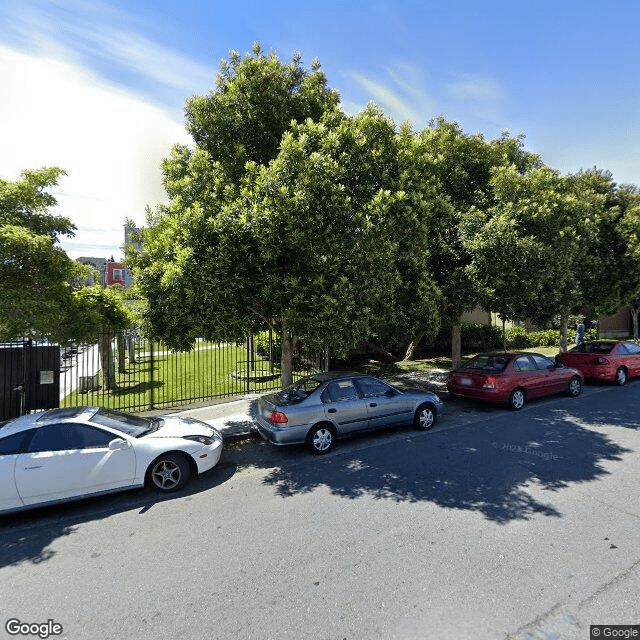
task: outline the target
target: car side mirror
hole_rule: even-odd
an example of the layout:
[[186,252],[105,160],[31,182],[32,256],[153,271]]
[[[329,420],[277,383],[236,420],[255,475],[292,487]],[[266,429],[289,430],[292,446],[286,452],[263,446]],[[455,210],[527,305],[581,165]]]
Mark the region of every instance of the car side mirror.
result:
[[121,438],[115,438],[109,442],[108,449],[114,451],[127,449],[129,446],[129,442]]

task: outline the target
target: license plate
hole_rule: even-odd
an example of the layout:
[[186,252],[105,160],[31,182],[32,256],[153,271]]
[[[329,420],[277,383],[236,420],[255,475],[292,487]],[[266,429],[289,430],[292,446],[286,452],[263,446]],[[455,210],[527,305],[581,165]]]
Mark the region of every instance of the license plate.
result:
[[460,381],[463,386],[471,386],[472,384],[472,379],[464,377],[460,379]]

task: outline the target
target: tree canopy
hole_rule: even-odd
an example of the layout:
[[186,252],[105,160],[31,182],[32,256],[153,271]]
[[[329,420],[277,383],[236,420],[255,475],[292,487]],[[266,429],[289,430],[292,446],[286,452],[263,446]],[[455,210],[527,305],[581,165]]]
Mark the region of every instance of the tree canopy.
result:
[[[459,125],[439,117],[418,133],[405,124],[399,128],[373,104],[356,116],[344,115],[316,60],[308,70],[297,53],[288,64],[254,46],[253,53],[224,60],[215,87],[207,96],[194,96],[186,104],[186,125],[193,138],[193,146],[176,145],[162,166],[169,203],[148,211],[148,226],[143,230],[144,252],[128,255],[147,306],[143,315],[147,331],[173,348],[188,349],[197,337],[230,340],[270,326],[283,340],[283,384],[291,380],[291,353],[298,340],[311,350],[330,345],[334,352],[345,352],[367,337],[396,346],[435,332],[440,325],[459,327],[461,314],[479,304],[507,319],[526,318],[543,323],[559,313],[565,318],[587,305],[603,310],[632,295],[635,259],[632,228],[637,219],[637,192],[617,188],[606,171],[589,170],[567,177],[545,165],[538,155],[524,151],[522,136],[503,135],[493,140],[464,133]],[[605,295],[595,296],[612,277],[615,281]],[[454,365],[461,345],[454,343]]]
[[51,214],[49,210],[56,206],[56,200],[49,190],[57,185],[59,177],[65,174],[60,168],[52,167],[22,172],[20,180],[12,182],[0,179],[0,340],[43,335],[55,336],[62,331],[72,299],[71,286],[73,279],[84,273],[81,265],[69,259],[67,255],[56,243],[60,236],[73,236],[75,227],[68,218]]

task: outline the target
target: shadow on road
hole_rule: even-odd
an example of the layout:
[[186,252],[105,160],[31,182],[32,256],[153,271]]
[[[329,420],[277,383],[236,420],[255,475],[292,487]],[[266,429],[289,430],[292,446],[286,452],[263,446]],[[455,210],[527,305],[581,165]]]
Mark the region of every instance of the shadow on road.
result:
[[[528,519],[535,514],[556,517],[563,515],[549,501],[539,499],[540,489],[552,492],[574,483],[587,483],[607,475],[606,462],[620,460],[629,450],[596,429],[604,424],[637,429],[621,411],[604,411],[593,413],[580,404],[569,401],[570,410],[542,408],[515,414],[493,407],[485,420],[462,428],[437,430],[426,434],[406,431],[403,439],[387,434],[384,445],[377,436],[375,446],[355,447],[345,444],[327,457],[319,459],[309,458],[309,464],[273,469],[264,481],[284,498],[326,487],[334,494],[350,499],[371,496],[377,499],[414,502],[425,501],[447,508],[481,512],[487,519],[500,523]],[[299,449],[290,456],[305,455]]]
[[138,515],[142,516],[160,502],[182,498],[209,490],[229,480],[237,470],[231,465],[217,467],[193,479],[184,487],[176,492],[166,495],[160,494],[151,489],[135,489],[130,491],[91,498],[33,510],[0,516],[0,568],[25,561],[37,564],[48,560],[56,553],[49,547],[55,539],[73,534],[81,524],[110,517],[115,514],[138,509]]

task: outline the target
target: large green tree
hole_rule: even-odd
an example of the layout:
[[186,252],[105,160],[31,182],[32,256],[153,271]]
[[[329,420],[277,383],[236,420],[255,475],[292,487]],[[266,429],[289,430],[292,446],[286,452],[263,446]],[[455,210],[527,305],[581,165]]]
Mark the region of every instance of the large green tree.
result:
[[61,236],[72,237],[76,228],[67,217],[53,215],[50,211],[58,204],[50,192],[64,173],[60,168],[51,167],[24,171],[18,181],[0,180],[0,340],[7,340],[22,336],[28,337],[46,335],[56,338],[65,332],[69,319],[68,312],[71,304],[72,282],[83,274],[83,267],[73,260],[56,244]]
[[[196,336],[227,339],[268,325],[282,337],[282,384],[291,382],[291,356],[295,343],[301,339],[308,349],[320,349],[329,343],[334,351],[344,352],[379,329],[381,318],[399,317],[393,310],[400,275],[399,246],[410,241],[395,225],[406,216],[405,193],[398,189],[397,137],[392,123],[372,106],[357,116],[349,118],[336,109],[326,112],[319,121],[292,122],[282,139],[276,157],[266,165],[248,162],[234,197],[211,197],[184,207],[184,198],[175,197],[170,207],[157,211],[145,236],[145,253],[137,258],[138,283],[150,304],[146,316],[157,335],[173,346],[186,348]],[[204,162],[203,149],[192,154]]]
[[499,312],[503,320],[528,319],[543,326],[559,315],[561,322],[561,348],[566,350],[568,318],[572,314],[580,314],[589,308],[594,314],[615,310],[623,303],[625,286],[622,279],[621,262],[625,254],[626,243],[617,229],[620,213],[619,199],[610,174],[595,169],[565,176],[547,166],[537,166],[523,173],[513,166],[494,169],[491,182],[495,204],[484,210],[474,208],[469,211],[462,226],[464,243],[473,258],[466,270],[476,285],[484,308]]
[[[539,157],[524,151],[521,137],[512,137],[506,133],[493,140],[486,140],[482,134],[466,135],[458,124],[439,117],[417,135],[405,128],[401,133],[405,150],[402,156],[402,188],[407,194],[414,214],[423,219],[427,234],[425,242],[429,257],[428,269],[442,295],[440,309],[443,325],[452,329],[452,358],[455,367],[461,360],[460,319],[463,312],[475,308],[480,301],[476,285],[466,268],[471,263],[471,256],[461,237],[461,223],[471,209],[484,210],[493,204],[491,180],[493,168],[513,165],[520,173],[539,163]],[[422,336],[418,333],[407,353]]]

